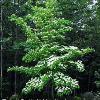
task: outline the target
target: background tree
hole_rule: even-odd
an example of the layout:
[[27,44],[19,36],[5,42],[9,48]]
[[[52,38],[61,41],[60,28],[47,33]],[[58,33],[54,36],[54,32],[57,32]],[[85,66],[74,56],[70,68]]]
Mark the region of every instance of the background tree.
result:
[[[15,85],[14,86],[15,82],[15,78],[13,73],[13,75],[7,73],[7,70],[8,66],[15,65],[16,62],[18,66],[19,64],[20,66],[21,61],[20,63],[23,53],[24,55],[23,48],[23,42],[25,39],[25,35],[23,34],[18,34],[20,33],[20,29],[18,29],[18,27],[10,21],[8,17],[12,15],[10,14],[16,13],[18,15],[23,15],[27,12],[24,11],[26,6],[28,5],[23,4],[27,1],[23,0],[25,1],[21,0],[21,1],[16,0],[18,1],[12,0],[1,0],[0,3],[0,7],[2,7],[2,15],[0,12],[0,18],[2,18],[2,27],[3,39],[2,43],[3,47],[3,51],[2,64],[3,65],[2,68],[3,77],[2,79],[0,78],[1,79],[3,84],[2,85],[2,89],[0,89],[0,93],[1,92],[4,94],[1,96],[6,98],[10,96],[14,93],[15,89],[14,91]],[[0,27],[1,25],[1,20],[0,22]],[[0,41],[0,46],[1,44],[1,39]],[[20,50],[20,52],[17,51]],[[0,35],[1,37],[1,32]],[[12,86],[11,84],[12,82]],[[17,89],[18,91],[18,88]]]

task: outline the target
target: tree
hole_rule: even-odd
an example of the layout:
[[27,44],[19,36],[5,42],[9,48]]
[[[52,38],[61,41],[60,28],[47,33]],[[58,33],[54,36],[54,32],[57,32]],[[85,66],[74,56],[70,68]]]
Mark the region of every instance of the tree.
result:
[[[57,0],[49,0],[45,1],[37,1],[34,7],[31,4],[31,10],[28,15],[27,15],[23,17],[19,17],[14,14],[12,15],[10,19],[18,25],[25,34],[27,38],[25,46],[26,55],[21,59],[27,63],[34,62],[35,60],[36,64],[36,65],[32,67],[25,67],[21,66],[21,67],[16,66],[8,69],[8,71],[13,71],[25,74],[32,77],[26,84],[26,86],[22,89],[22,93],[27,94],[31,92],[32,90],[36,90],[40,91],[47,85],[50,80],[52,84],[52,95],[53,93],[54,86],[57,93],[57,95],[62,96],[65,94],[69,94],[72,93],[72,90],[77,89],[79,88],[78,81],[75,79],[71,78],[67,72],[70,70],[75,70],[81,72],[82,72],[86,69],[84,69],[84,64],[79,59],[79,58],[84,56],[84,55],[89,53],[93,51],[94,50],[89,48],[85,49],[81,49],[81,51],[79,48],[72,46],[67,46],[65,42],[65,33],[69,32],[72,28],[70,27],[71,21],[67,20],[66,20],[63,18],[59,17],[61,13],[58,9],[58,4]],[[29,27],[28,22],[32,22],[32,25],[30,26]]]
[[[2,97],[5,97],[6,98],[12,95],[12,93],[15,93],[15,82],[16,78],[14,77],[15,75],[15,73],[13,74],[12,75],[7,73],[7,70],[8,66],[12,66],[13,65],[14,67],[15,63],[19,66],[20,66],[21,60],[20,60],[24,54],[23,47],[25,39],[25,35],[23,34],[19,34],[23,32],[18,28],[15,24],[10,21],[8,17],[12,15],[14,12],[17,15],[23,16],[28,13],[27,12],[29,9],[29,5],[27,5],[24,3],[28,0],[1,0],[0,3],[0,7],[2,11],[0,13],[0,25],[2,28],[3,37],[1,34],[0,32],[0,37],[2,36],[2,40],[0,40],[0,46],[2,43],[3,54],[1,55],[0,56],[2,56],[2,58],[0,64],[2,63],[3,68],[2,69],[2,79],[0,76],[0,81],[3,81],[0,84],[2,85],[0,89],[0,92],[2,92]],[[17,93],[20,89],[21,85],[22,84],[16,86]],[[19,80],[19,79],[17,76],[17,80],[19,84]],[[21,81],[20,83],[23,83]],[[6,63],[5,61],[6,59]]]
[[69,1],[65,0],[58,0],[59,2],[59,8],[61,12],[62,10],[62,15],[66,20],[66,18],[70,19],[73,23],[72,28],[73,26],[73,30],[70,33],[69,38],[70,42],[69,43],[76,46],[81,47],[92,47],[97,49],[99,47],[95,45],[99,44],[98,43],[98,42],[100,39],[98,38],[99,36],[98,31],[99,33],[99,19],[100,18],[96,17],[100,15],[96,13],[100,11],[98,10],[99,6],[99,2],[96,0],[83,0],[85,1],[81,0],[80,1],[78,0],[67,0]]

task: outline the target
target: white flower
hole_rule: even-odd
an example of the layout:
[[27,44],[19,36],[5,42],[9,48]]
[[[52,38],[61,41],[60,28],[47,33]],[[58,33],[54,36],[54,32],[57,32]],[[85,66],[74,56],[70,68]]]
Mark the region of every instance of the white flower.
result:
[[58,88],[58,93],[62,93],[63,92],[65,88],[63,86],[62,88]]
[[60,58],[58,57],[53,55],[51,56],[47,59],[48,61],[47,60],[47,65],[50,66],[56,61]]
[[74,50],[79,48],[74,46],[69,46],[70,48]]

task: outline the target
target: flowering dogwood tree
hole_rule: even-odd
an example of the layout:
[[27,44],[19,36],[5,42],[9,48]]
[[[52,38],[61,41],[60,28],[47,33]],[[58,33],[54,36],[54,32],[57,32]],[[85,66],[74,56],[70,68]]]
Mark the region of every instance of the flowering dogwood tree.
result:
[[[81,72],[85,71],[83,62],[77,59],[93,51],[94,50],[89,48],[85,49],[81,49],[81,51],[78,47],[70,46],[66,46],[65,39],[65,34],[72,29],[70,26],[71,22],[70,21],[60,17],[61,12],[58,11],[57,2],[57,0],[47,0],[43,2],[41,2],[38,0],[37,1],[35,6],[33,6],[31,5],[31,0],[30,1],[30,2],[26,2],[27,5],[29,3],[31,6],[31,10],[28,15],[27,15],[22,18],[23,17],[19,17],[14,14],[10,17],[10,20],[14,22],[20,27],[21,27],[22,31],[25,32],[27,38],[26,43],[26,47],[25,49],[26,53],[22,60],[26,62],[27,63],[34,61],[38,61],[36,65],[29,68],[29,67],[20,66],[20,67],[17,66],[11,67],[7,70],[9,71],[13,71],[28,75],[32,77],[26,84],[26,86],[22,89],[22,93],[27,94],[35,90],[41,91],[51,80],[53,87],[57,93],[57,95],[62,96],[66,94],[71,94],[74,89],[78,89],[79,88],[78,81],[69,76],[70,75],[66,73],[67,71],[73,69],[77,71]],[[30,21],[31,21],[35,24],[34,28],[30,27],[27,23]]]

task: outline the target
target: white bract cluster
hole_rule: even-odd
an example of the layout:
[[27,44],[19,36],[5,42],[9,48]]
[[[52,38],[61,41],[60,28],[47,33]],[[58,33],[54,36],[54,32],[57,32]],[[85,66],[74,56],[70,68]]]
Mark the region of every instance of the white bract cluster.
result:
[[55,89],[57,90],[57,94],[60,95],[66,94],[67,93],[68,94],[72,92],[72,90],[77,89],[75,88],[79,88],[78,81],[75,80],[77,79],[72,79],[71,77],[67,76],[66,77],[63,73],[59,72],[57,73],[55,73],[54,76],[54,81],[56,88]]
[[61,95],[68,93],[66,94],[72,93],[72,90],[68,87],[60,87],[58,88],[57,89],[57,93],[59,96],[63,96]]
[[78,60],[78,61],[74,63],[77,65],[77,68],[79,72],[83,72],[85,70],[84,67],[84,63],[83,65],[82,61]]
[[26,84],[25,88],[23,88],[22,93],[25,93],[26,94],[33,90],[37,85],[38,87],[38,85],[40,82],[39,78],[35,77],[34,80],[32,77],[31,80],[29,80]]
[[69,46],[71,49],[76,50],[79,48],[74,46]]
[[59,59],[59,57],[57,56],[51,55],[53,56],[50,56],[47,60],[47,66],[51,66],[52,68],[53,63]]
[[26,84],[25,88],[23,88],[22,92],[27,94],[28,93],[34,89],[35,91],[37,89],[39,92],[42,88],[43,90],[43,88],[45,85],[45,83],[46,85],[51,76],[49,73],[49,75],[43,74],[45,75],[41,75],[40,77],[31,78],[31,80],[29,80]]
[[84,70],[84,65],[81,60],[79,60],[75,62],[73,61],[69,61],[71,65],[72,64],[76,66],[75,67],[79,72],[83,72],[85,69]]

